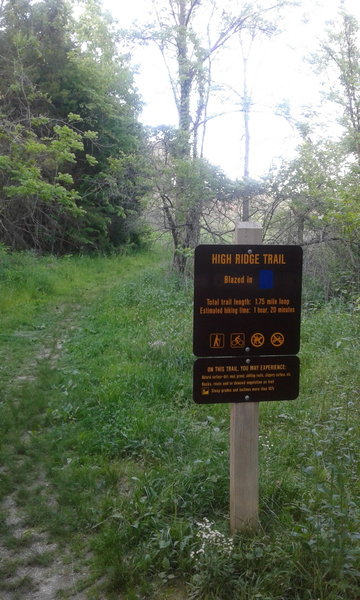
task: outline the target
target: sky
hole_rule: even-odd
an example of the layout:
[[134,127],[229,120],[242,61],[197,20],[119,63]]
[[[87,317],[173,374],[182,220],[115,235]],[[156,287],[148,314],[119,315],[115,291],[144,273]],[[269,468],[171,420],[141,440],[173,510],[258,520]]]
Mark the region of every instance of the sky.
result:
[[[249,70],[249,83],[253,104],[250,120],[250,176],[256,178],[265,175],[271,167],[279,166],[283,158],[292,158],[300,141],[296,130],[282,117],[274,115],[274,109],[279,103],[288,102],[293,116],[299,119],[309,105],[317,106],[321,101],[321,90],[320,80],[304,57],[315,51],[330,21],[335,17],[341,4],[352,14],[360,19],[360,0],[302,0],[299,8],[289,10],[281,26],[282,32],[273,38],[260,40],[250,55]],[[136,84],[145,105],[140,120],[147,125],[154,126],[163,124],[177,126],[177,115],[166,72],[160,55],[156,49],[142,46],[133,52],[133,61],[137,66]],[[227,175],[233,178],[241,178],[243,174],[243,134],[242,117],[240,111],[213,119],[208,123],[205,150],[205,157],[212,163],[221,167]],[[139,23],[145,22],[151,0],[135,0],[119,2],[115,0],[103,0],[103,7],[110,12],[123,28],[131,27],[135,20]],[[219,84],[226,84],[238,89],[241,85],[241,58],[234,52],[223,56],[223,62],[219,59],[218,71],[214,74]],[[336,136],[338,129],[336,125],[336,113],[329,108],[325,118],[331,135]],[[215,113],[222,112],[223,105],[212,107]]]

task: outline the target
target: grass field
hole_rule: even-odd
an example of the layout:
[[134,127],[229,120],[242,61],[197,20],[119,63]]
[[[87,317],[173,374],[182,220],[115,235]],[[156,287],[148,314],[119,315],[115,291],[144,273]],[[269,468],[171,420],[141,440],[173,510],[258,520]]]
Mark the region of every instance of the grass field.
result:
[[52,598],[134,599],[273,600],[358,600],[360,567],[358,439],[360,382],[360,315],[348,306],[333,304],[303,315],[301,396],[293,402],[262,403],[260,414],[260,531],[229,537],[229,482],[228,467],[229,409],[227,405],[196,406],[191,399],[192,345],[192,284],[180,282],[170,273],[166,252],[159,251],[104,258],[37,258],[32,255],[0,255],[0,390],[0,425],[1,439],[0,498],[1,534],[0,599],[8,600],[37,598],[44,582],[54,586]]

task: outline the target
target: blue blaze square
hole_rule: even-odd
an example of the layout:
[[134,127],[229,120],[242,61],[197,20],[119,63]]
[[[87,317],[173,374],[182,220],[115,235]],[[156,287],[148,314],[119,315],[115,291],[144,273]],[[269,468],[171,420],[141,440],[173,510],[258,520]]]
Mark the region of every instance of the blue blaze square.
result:
[[273,288],[273,271],[271,270],[260,270],[259,275],[260,273],[259,283],[259,287],[262,289],[269,289]]

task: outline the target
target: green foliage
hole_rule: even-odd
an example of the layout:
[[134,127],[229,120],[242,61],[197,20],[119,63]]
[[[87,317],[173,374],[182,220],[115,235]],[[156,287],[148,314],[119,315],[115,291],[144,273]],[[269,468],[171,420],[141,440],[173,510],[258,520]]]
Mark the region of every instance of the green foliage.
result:
[[72,186],[74,178],[68,173],[60,173],[59,169],[76,162],[75,152],[83,149],[82,137],[69,127],[55,125],[52,129],[49,123],[46,137],[39,137],[32,131],[22,126],[12,127],[10,123],[4,122],[0,131],[3,148],[8,153],[1,165],[4,197],[4,204],[10,204],[9,199],[13,198],[17,199],[26,198],[31,203],[35,204],[38,199],[40,203],[61,204],[77,212],[77,206],[75,200],[79,198],[79,194],[73,188],[69,190],[58,182]]
[[[280,169],[270,184],[270,193],[275,198],[267,231],[267,239],[278,242],[301,244],[304,248],[304,269],[305,279],[309,284],[306,302],[322,303],[333,297],[359,295],[360,291],[358,274],[360,268],[359,233],[360,214],[359,205],[359,170],[352,158],[345,154],[343,143],[323,142],[314,143],[307,139],[299,148],[298,156]],[[339,285],[340,280],[344,287]]]
[[[234,197],[236,185],[228,179],[222,171],[204,159],[199,158],[179,157],[177,132],[172,128],[159,127],[149,132],[149,144],[150,148],[149,173],[155,185],[155,191],[150,189],[148,207],[149,214],[156,227],[167,230],[171,235],[174,249],[173,264],[176,270],[181,273],[186,273],[187,259],[193,255],[194,248],[200,241],[200,234],[204,231],[216,235],[218,226],[220,237],[225,225],[216,223],[218,212],[225,213],[227,206]],[[227,220],[224,216],[223,223],[227,224]]]
[[342,109],[341,123],[344,127],[344,133],[343,142],[348,154],[355,155],[358,165],[360,161],[360,117],[359,113],[360,97],[360,51],[358,42],[359,30],[359,24],[356,18],[342,9],[340,13],[340,21],[327,31],[327,36],[321,45],[320,68],[335,67],[337,74],[337,81],[328,92],[329,99],[339,105]]
[[360,149],[359,141],[360,121],[360,87],[359,83],[360,59],[358,40],[359,24],[353,16],[341,9],[338,20],[325,33],[319,53],[313,57],[313,64],[319,75],[326,73],[323,88],[324,96],[339,108],[342,130],[336,140],[328,140],[324,134],[325,125],[319,127],[319,115],[315,113],[300,123],[291,119],[288,106],[284,104],[280,107],[283,116],[297,128],[303,140],[294,159],[284,164],[275,176],[269,189],[272,201],[265,219],[267,240],[279,242],[302,244],[305,249],[305,274],[314,294],[305,300],[317,303],[336,297],[348,298],[359,296],[359,272],[360,268],[359,237],[360,212],[359,193],[359,171]]
[[[228,536],[228,450],[229,416],[226,405],[195,406],[191,399],[191,329],[192,311],[191,292],[159,262],[160,252],[108,258],[38,258],[32,254],[12,254],[3,250],[0,256],[3,298],[21,295],[17,304],[4,307],[0,339],[2,400],[0,405],[1,459],[10,468],[0,473],[2,495],[17,489],[17,502],[27,511],[29,528],[41,524],[54,538],[83,548],[84,541],[92,547],[95,573],[104,581],[97,597],[111,596],[165,598],[170,587],[175,593],[186,585],[188,598],[210,600],[262,598],[267,600],[358,599],[357,579],[359,574],[358,513],[359,474],[356,459],[359,430],[357,395],[360,384],[358,362],[360,315],[342,302],[305,314],[302,331],[301,397],[293,402],[261,403],[260,458],[260,513],[262,528],[258,533]],[[36,483],[38,469],[46,474],[46,484],[57,501],[52,503]],[[33,279],[39,290],[30,293]],[[44,358],[43,344],[50,350]]]
[[[128,242],[133,230],[135,239],[142,237],[137,220],[141,212],[141,190],[136,189],[136,179],[140,170],[140,161],[136,164],[141,144],[141,129],[136,120],[139,104],[127,62],[117,51],[114,29],[108,17],[103,15],[98,2],[85,2],[78,22],[72,19],[69,2],[49,0],[35,3],[26,0],[9,0],[3,7],[0,37],[0,54],[2,58],[0,90],[1,117],[0,146],[3,157],[0,164],[0,195],[2,200],[0,238],[6,244],[14,248],[59,252],[86,250],[109,250]],[[107,197],[106,208],[99,198],[107,186],[106,179],[110,160],[128,156],[135,173],[131,179],[132,195],[122,193],[121,185]]]

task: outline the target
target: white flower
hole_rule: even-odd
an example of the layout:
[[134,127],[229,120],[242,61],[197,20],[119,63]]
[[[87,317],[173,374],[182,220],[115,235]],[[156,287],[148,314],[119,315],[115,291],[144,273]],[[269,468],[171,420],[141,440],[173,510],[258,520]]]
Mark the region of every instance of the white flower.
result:
[[207,551],[215,548],[217,551],[226,555],[230,555],[234,548],[233,538],[225,536],[224,534],[217,530],[213,529],[214,523],[210,521],[205,517],[202,522],[198,522],[196,523],[199,529],[196,536],[201,540],[201,544],[198,550],[191,553],[190,557],[194,558],[199,557]]
[[165,342],[161,340],[159,340],[152,342],[148,342],[148,345],[153,348],[155,348],[162,347],[166,345],[166,342]]

